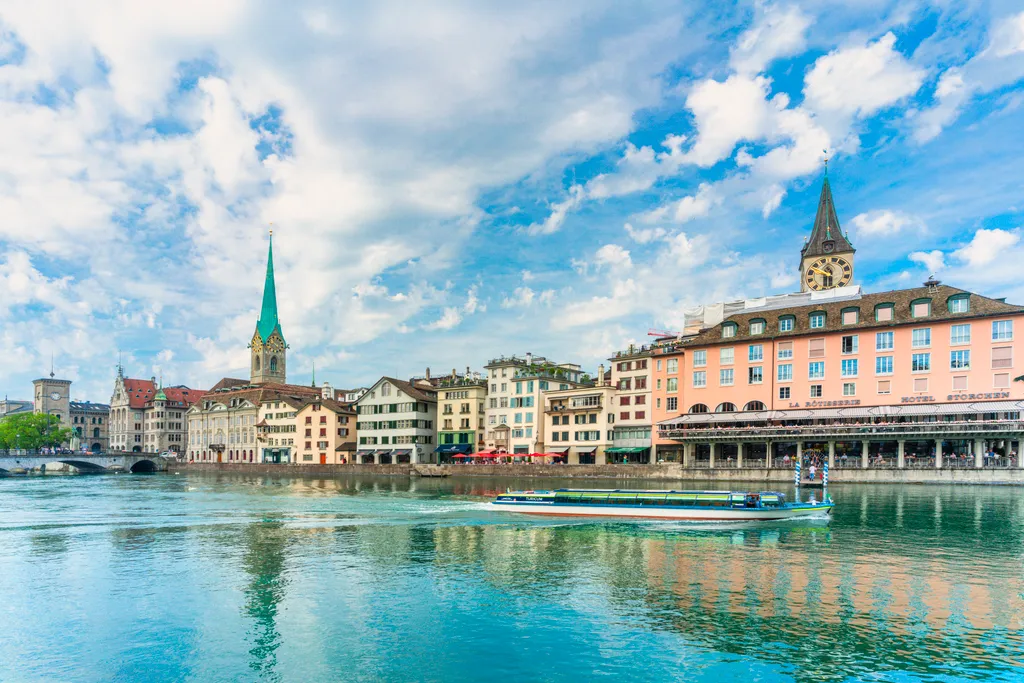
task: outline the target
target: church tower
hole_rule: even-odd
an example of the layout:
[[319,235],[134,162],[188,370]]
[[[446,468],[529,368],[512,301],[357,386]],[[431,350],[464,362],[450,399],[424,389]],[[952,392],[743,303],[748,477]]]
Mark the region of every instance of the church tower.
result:
[[819,291],[849,285],[852,281],[855,249],[840,228],[826,171],[815,219],[810,237],[805,243],[801,251],[800,275],[801,283],[801,291]]
[[251,383],[256,384],[271,382],[285,384],[286,380],[286,351],[288,347],[283,336],[278,317],[275,282],[273,265],[272,236],[271,230],[268,252],[268,260],[261,312],[250,346],[251,352]]

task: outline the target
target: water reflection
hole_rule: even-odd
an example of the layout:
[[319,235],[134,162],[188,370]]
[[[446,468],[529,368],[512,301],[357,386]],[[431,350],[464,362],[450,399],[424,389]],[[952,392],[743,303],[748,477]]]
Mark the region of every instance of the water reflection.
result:
[[244,612],[253,621],[247,635],[251,645],[249,651],[249,668],[259,675],[260,680],[271,681],[281,681],[281,674],[277,670],[277,651],[281,644],[281,636],[277,627],[278,608],[285,595],[288,584],[285,572],[289,532],[282,522],[269,519],[250,524],[244,529],[242,541],[244,549],[243,566],[249,578],[245,593]]

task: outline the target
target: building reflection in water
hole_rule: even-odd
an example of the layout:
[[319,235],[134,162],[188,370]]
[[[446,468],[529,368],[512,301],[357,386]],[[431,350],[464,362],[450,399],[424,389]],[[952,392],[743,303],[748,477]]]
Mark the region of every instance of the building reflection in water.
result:
[[285,596],[288,582],[285,573],[288,539],[288,531],[282,522],[270,519],[252,523],[246,526],[243,532],[244,553],[242,565],[249,578],[245,593],[244,612],[253,622],[247,634],[251,646],[248,651],[250,668],[264,681],[281,681],[281,674],[276,670],[277,660],[277,651],[281,644],[281,636],[277,627],[278,608]]

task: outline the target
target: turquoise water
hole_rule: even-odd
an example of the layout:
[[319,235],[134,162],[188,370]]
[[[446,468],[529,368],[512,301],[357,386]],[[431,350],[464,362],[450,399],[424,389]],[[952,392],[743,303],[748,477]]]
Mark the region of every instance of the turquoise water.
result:
[[490,512],[484,500],[507,487],[553,485],[559,482],[494,480],[290,479],[191,474],[185,475],[0,478],[0,681],[489,681],[512,677],[517,681],[927,681],[1024,680],[1024,490],[1007,488],[977,488],[834,486],[837,511],[832,523],[738,526],[538,520]]

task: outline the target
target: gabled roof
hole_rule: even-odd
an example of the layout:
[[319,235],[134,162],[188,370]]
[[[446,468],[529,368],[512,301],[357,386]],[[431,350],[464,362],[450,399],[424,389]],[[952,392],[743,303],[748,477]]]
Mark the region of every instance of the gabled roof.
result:
[[[389,377],[384,376],[374,384],[371,390],[375,389],[385,381],[393,385],[407,395],[419,401],[436,402],[437,400],[436,392],[422,389],[415,386],[410,382]],[[361,402],[371,396],[369,391],[358,400]]]
[[[823,184],[816,215],[811,234],[801,251],[801,256],[819,256],[829,253],[853,252],[855,250],[841,230],[834,203],[827,174]],[[826,250],[826,244],[831,247]]]
[[351,404],[338,401],[334,399],[321,398],[311,400],[307,402],[302,406],[301,411],[315,404],[318,404],[338,414],[355,415],[355,410]]
[[[247,382],[225,378],[212,389],[200,396],[199,400],[228,404],[233,399],[247,401],[256,406],[270,400],[296,400],[300,405],[306,401],[319,397],[321,389],[300,385],[294,385],[268,382],[258,385],[253,385]],[[220,390],[216,388],[226,383],[226,387]],[[198,408],[203,408],[197,399]]]

